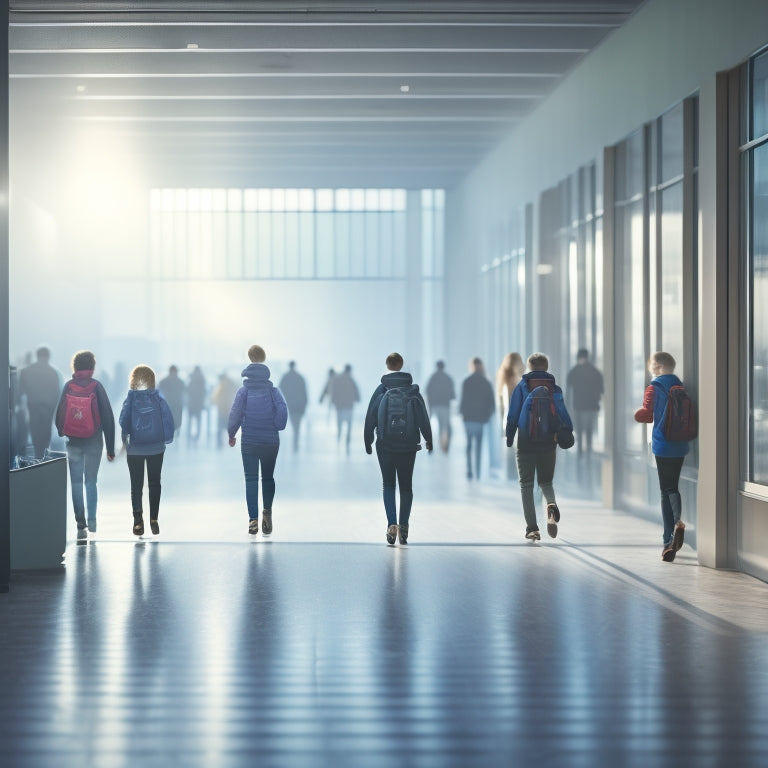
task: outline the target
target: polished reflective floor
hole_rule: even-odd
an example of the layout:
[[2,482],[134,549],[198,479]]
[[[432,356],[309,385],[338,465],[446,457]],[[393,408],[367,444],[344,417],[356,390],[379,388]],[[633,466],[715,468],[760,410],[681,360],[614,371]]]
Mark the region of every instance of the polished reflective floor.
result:
[[672,565],[660,560],[660,525],[607,509],[563,481],[559,538],[526,543],[518,488],[504,478],[468,483],[463,474],[463,435],[457,435],[450,455],[418,455],[410,544],[387,547],[376,460],[357,447],[349,458],[322,421],[297,455],[284,447],[278,462],[274,536],[248,537],[239,451],[181,442],[166,454],[160,536],[131,537],[125,462],[101,467],[99,532],[84,546],[70,541],[62,571],[15,573],[10,595],[0,595],[0,766],[716,766],[768,765],[768,586],[745,575],[701,569],[687,544]]

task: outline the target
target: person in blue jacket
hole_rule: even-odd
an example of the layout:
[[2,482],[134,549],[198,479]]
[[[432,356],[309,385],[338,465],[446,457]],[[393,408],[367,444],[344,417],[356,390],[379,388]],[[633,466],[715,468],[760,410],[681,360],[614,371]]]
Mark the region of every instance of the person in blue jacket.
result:
[[159,535],[159,524],[158,519],[161,494],[161,473],[166,445],[173,441],[175,426],[170,406],[156,387],[155,372],[147,365],[138,365],[131,372],[129,379],[129,391],[122,407],[119,419],[123,443],[126,447],[131,487],[131,497],[133,516],[133,535],[140,536],[144,535],[143,504],[144,469],[146,464],[150,512],[150,528],[154,535]]
[[228,422],[229,446],[235,447],[237,431],[242,428],[241,451],[244,471],[250,534],[257,534],[259,530],[258,483],[261,466],[263,511],[262,532],[266,536],[272,533],[272,507],[275,491],[274,471],[280,444],[279,431],[285,429],[288,416],[287,404],[281,392],[270,380],[270,370],[264,363],[266,357],[264,349],[256,344],[248,349],[248,356],[252,363],[241,372],[245,382],[238,391],[230,411]]
[[685,457],[689,451],[689,443],[685,441],[670,441],[665,437],[664,422],[663,418],[669,390],[673,385],[682,386],[682,381],[673,373],[677,362],[668,352],[659,351],[652,354],[648,362],[648,369],[652,377],[651,382],[645,389],[643,404],[634,414],[635,421],[642,423],[652,423],[652,451],[656,463],[661,495],[661,507],[663,523],[663,542],[662,559],[667,562],[672,562],[684,541],[685,524],[681,519],[682,504],[679,489],[679,480]]
[[[561,515],[556,500],[553,482],[555,470],[557,447],[568,448],[574,444],[572,423],[565,407],[561,388],[557,386],[554,375],[548,372],[549,360],[544,353],[534,353],[529,356],[527,361],[529,372],[524,374],[512,393],[506,423],[506,446],[511,447],[517,433],[516,455],[526,529],[525,539],[535,542],[541,538],[537,520],[534,493],[534,481],[537,480],[547,504],[547,531],[551,538],[556,538]],[[539,387],[546,387],[557,410],[560,422],[558,430],[551,434],[542,435],[541,442],[530,438],[528,419],[525,405],[529,395]]]

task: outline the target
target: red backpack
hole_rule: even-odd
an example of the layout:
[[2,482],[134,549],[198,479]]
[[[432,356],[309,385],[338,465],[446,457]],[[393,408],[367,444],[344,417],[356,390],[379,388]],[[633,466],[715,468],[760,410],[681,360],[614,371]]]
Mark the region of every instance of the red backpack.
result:
[[65,409],[63,429],[63,434],[68,437],[79,438],[88,438],[94,436],[101,424],[97,398],[95,393],[99,382],[93,381],[84,386],[72,380],[67,386],[67,391],[65,395]]
[[695,405],[682,385],[671,385],[667,393],[667,400],[662,418],[665,439],[672,442],[681,442],[693,440],[697,437],[697,418]]

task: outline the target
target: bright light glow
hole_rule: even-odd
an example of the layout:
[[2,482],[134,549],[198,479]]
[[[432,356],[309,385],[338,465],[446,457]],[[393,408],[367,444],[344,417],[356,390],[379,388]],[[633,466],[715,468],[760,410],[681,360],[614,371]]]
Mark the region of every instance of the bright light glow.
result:
[[550,264],[538,264],[536,267],[536,274],[542,276],[551,274],[553,271],[553,266]]

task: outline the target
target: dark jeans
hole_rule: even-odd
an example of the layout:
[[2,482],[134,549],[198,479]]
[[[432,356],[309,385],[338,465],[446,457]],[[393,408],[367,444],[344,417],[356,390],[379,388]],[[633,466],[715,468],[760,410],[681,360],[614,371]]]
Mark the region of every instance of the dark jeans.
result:
[[664,532],[663,533],[663,543],[666,547],[672,541],[675,523],[681,518],[681,498],[678,487],[681,472],[685,457],[667,457],[655,456],[661,494],[661,503]]
[[556,447],[545,451],[537,452],[522,451],[516,447],[516,452],[519,480],[521,491],[524,514],[528,531],[538,529],[534,496],[534,481],[536,478],[548,505],[556,502],[553,484],[553,480],[556,462]]
[[86,528],[86,501],[87,505],[88,523],[96,524],[97,500],[97,477],[103,450],[103,440],[100,432],[94,438],[74,444],[70,442],[67,446],[67,452],[71,489],[71,493],[75,517],[79,528]]
[[383,480],[383,497],[388,526],[398,524],[396,505],[396,484],[400,488],[400,519],[399,524],[404,527],[408,527],[413,498],[412,481],[415,462],[416,451],[402,452],[394,452],[384,449],[377,443],[376,449]]
[[161,473],[164,456],[164,452],[152,455],[128,455],[127,460],[131,484],[131,501],[134,515],[142,514],[143,508],[142,504],[144,480],[144,467],[146,462],[147,474],[147,481],[149,494],[150,520],[158,519],[161,490]]
[[577,452],[580,457],[583,452],[582,444],[584,439],[586,446],[586,455],[592,455],[593,432],[595,427],[597,414],[597,411],[574,410],[573,417],[574,430],[577,441]]
[[262,487],[262,499],[264,509],[271,510],[276,487],[274,479],[274,470],[279,449],[279,445],[241,445],[241,452],[244,470],[246,491],[246,501],[250,520],[257,520],[259,515],[258,493],[259,475],[259,468],[261,465]]

